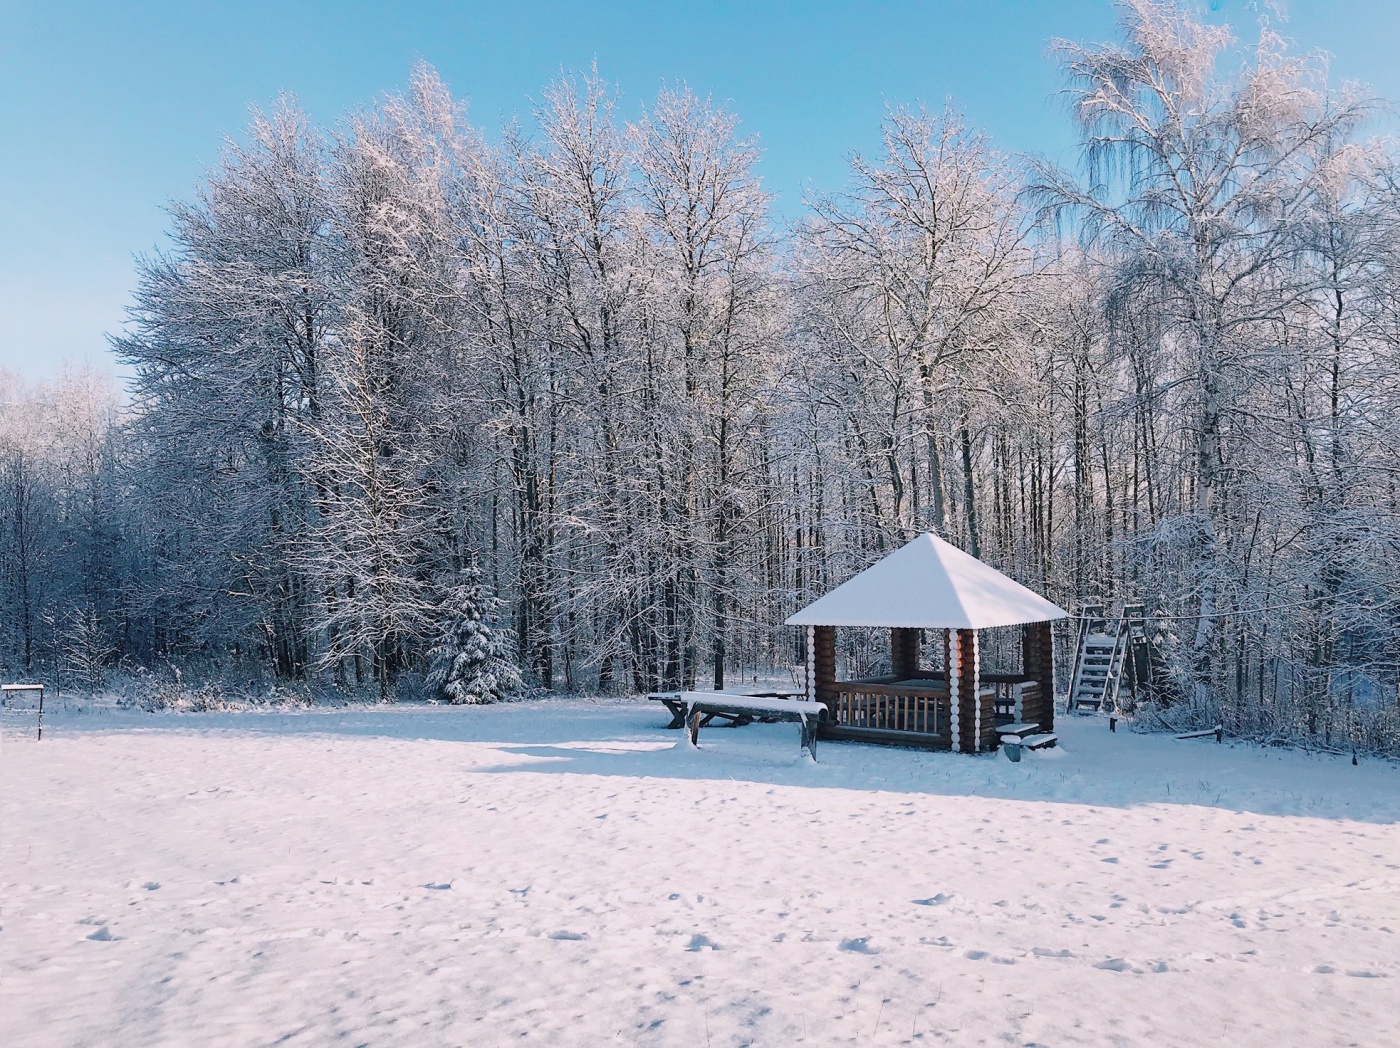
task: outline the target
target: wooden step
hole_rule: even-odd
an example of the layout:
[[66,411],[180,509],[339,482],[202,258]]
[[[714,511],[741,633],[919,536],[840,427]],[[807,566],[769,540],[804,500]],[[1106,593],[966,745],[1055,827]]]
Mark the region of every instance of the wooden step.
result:
[[1022,738],[1036,734],[1039,730],[1039,724],[1031,722],[1020,722],[1002,726],[997,729],[999,735],[1004,739],[1009,737]]

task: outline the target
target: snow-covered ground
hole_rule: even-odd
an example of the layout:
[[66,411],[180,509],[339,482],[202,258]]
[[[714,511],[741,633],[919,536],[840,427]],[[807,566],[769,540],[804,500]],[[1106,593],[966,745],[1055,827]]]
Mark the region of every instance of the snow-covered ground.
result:
[[795,724],[703,730],[700,751],[686,749],[654,703],[561,701],[492,707],[189,715],[51,716],[41,744],[7,726],[3,747],[2,1038],[6,1045],[701,1045],[864,1044],[1400,1046],[1400,770],[1389,764],[1108,732],[1103,721],[1066,719],[1062,750],[1010,761],[823,743],[817,765],[799,758]]

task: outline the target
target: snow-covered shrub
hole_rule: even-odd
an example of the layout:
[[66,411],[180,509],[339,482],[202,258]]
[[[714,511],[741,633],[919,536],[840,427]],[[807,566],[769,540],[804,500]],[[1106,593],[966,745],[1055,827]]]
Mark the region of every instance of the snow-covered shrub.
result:
[[479,704],[517,698],[525,689],[519,668],[510,656],[510,632],[493,623],[500,602],[481,583],[479,570],[472,568],[463,573],[462,581],[452,590],[444,610],[445,624],[439,641],[429,654],[430,668],[425,683],[430,697],[456,704]]

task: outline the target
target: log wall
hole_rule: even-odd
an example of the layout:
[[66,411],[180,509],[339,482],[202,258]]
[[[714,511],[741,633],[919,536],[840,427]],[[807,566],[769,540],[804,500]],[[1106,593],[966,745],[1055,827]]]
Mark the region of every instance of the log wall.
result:
[[1055,708],[1054,694],[1053,643],[1052,624],[1048,621],[1028,624],[1022,628],[1022,657],[1024,674],[1036,681],[1035,709],[1031,708],[1032,696],[1027,692],[1023,717],[1024,721],[1037,723],[1043,732],[1053,731]]

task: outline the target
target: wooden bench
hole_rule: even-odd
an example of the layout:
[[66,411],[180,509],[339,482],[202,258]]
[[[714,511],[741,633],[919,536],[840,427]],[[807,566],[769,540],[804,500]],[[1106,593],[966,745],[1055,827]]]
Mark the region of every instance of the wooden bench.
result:
[[1180,741],[1190,740],[1214,736],[1216,742],[1220,744],[1223,740],[1223,725],[1218,724],[1209,729],[1199,730],[1176,735],[1175,738]]
[[1023,750],[1036,750],[1057,746],[1057,735],[1039,732],[1039,725],[1032,723],[1021,723],[999,728],[1001,745],[1008,759],[1015,763],[1020,761]]
[[679,700],[685,711],[684,721],[691,745],[698,747],[699,728],[717,718],[728,718],[736,722],[741,718],[747,718],[746,724],[755,719],[800,723],[802,749],[815,760],[816,733],[819,721],[828,714],[825,704],[809,700],[715,692],[686,692],[680,693]]

